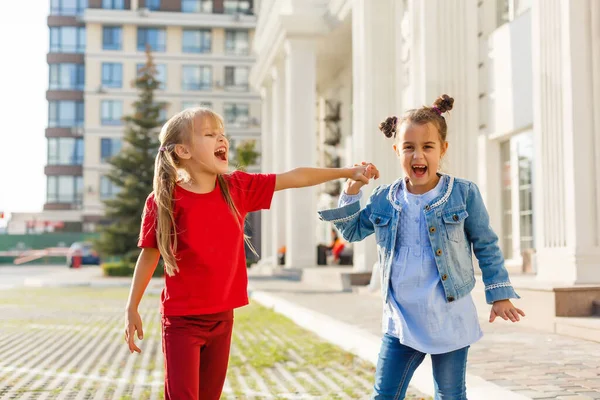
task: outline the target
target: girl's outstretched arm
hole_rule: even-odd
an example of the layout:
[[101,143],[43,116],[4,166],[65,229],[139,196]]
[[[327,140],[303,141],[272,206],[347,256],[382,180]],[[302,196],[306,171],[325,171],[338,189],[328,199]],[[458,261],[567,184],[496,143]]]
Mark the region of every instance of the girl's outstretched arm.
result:
[[126,309],[125,339],[128,344],[131,353],[136,352],[141,353],[141,349],[134,343],[134,337],[136,330],[139,340],[143,339],[143,334],[142,321],[138,311],[138,306],[154,272],[158,263],[160,255],[159,250],[154,248],[143,248],[138,258],[135,268]]
[[[312,186],[327,182],[332,180],[344,178],[362,182],[367,185],[371,176],[371,170],[377,171],[372,164],[368,164],[347,168],[297,168],[287,172],[277,175],[276,180],[275,191],[293,188],[298,188]],[[378,172],[371,177],[376,179],[380,176]]]

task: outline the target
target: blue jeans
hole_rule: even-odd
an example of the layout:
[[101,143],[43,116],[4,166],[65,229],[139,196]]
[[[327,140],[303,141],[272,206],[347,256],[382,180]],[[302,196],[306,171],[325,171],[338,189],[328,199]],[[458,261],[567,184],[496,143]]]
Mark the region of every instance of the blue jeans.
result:
[[[399,339],[386,334],[383,338],[376,370],[374,390],[371,400],[399,400],[404,399],[410,381],[416,369],[422,362],[426,354],[420,352],[400,343]],[[465,383],[467,356],[469,346],[449,353],[431,355],[435,392],[435,400],[467,400]]]

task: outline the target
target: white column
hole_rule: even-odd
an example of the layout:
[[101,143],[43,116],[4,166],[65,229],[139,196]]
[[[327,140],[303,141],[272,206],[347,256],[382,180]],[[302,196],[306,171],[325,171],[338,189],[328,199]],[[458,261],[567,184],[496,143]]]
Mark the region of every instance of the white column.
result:
[[[395,106],[396,92],[395,88],[396,56],[394,39],[396,31],[394,0],[355,0],[352,16],[353,108],[352,163],[366,161],[375,163],[381,172],[381,179],[363,188],[363,206],[375,185],[391,182],[401,175],[401,167],[396,158],[392,149],[393,141],[386,138],[378,129],[378,124],[390,115],[398,115],[399,111]],[[377,260],[377,252],[374,237],[372,236],[353,245],[354,253],[353,262],[355,271],[369,271]]]
[[409,9],[411,24],[411,69],[413,73],[413,93],[410,97],[414,102],[410,107],[419,107],[423,105],[432,105],[436,98],[442,94],[447,94],[455,99],[454,109],[447,116],[449,151],[442,164],[445,171],[454,175],[475,181],[477,180],[477,138],[479,130],[478,65],[479,61],[477,28],[478,10],[476,0],[438,0],[416,1],[409,1]]
[[139,0],[131,0],[130,5],[131,10],[137,10],[139,7]]
[[[271,148],[273,165],[272,172],[279,173],[286,171],[284,149],[285,151],[284,118],[284,108],[282,104],[284,100],[285,88],[285,70],[282,62],[276,62],[271,72],[272,83],[271,88],[271,130],[272,144]],[[271,250],[272,254],[273,265],[277,265],[277,250],[286,244],[285,223],[286,215],[285,193],[275,193],[272,203],[272,228],[271,232],[272,238],[272,246]]]
[[535,157],[534,184],[536,265],[539,279],[567,284],[580,283],[600,283],[600,219],[598,186],[600,175],[600,137],[597,132],[600,115],[598,104],[600,77],[597,67],[600,39],[592,34],[593,30],[597,33],[600,22],[599,6],[595,0],[551,0],[540,2],[532,2],[532,40]]
[[[272,94],[270,82],[267,85],[262,87],[260,91],[262,101],[261,108],[261,172],[268,173],[273,171],[272,131],[271,104]],[[271,265],[274,263],[273,255],[274,253],[273,247],[272,222],[273,219],[272,212],[263,210],[261,213],[261,257],[260,264]]]
[[[285,135],[286,139],[285,152],[287,169],[316,166],[316,50],[314,41],[310,39],[296,38],[288,38],[285,42],[284,46],[286,54],[285,67]],[[302,268],[316,266],[316,192],[315,187],[289,190],[285,193],[286,203],[286,267]]]

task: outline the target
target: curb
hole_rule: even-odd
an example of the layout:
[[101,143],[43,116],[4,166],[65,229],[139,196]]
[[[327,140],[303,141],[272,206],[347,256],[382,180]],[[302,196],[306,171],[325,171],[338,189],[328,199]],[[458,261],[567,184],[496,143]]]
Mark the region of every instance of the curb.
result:
[[[298,305],[277,296],[261,291],[256,291],[249,289],[251,299],[276,312],[285,316],[301,327],[314,333],[323,339],[336,345],[370,363],[376,366],[381,338],[355,326],[339,321],[331,317]],[[472,400],[528,400],[532,398],[508,390],[474,375],[468,373],[466,378],[468,398]],[[427,356],[421,365],[415,372],[410,385],[423,393],[433,397],[434,393],[432,374],[431,358]]]

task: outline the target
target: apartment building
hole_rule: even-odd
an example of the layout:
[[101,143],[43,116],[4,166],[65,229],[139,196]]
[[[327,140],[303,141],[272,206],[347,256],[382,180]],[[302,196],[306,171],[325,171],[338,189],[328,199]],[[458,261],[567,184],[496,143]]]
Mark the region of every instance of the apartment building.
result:
[[103,200],[111,198],[118,190],[105,176],[110,167],[107,161],[121,149],[124,129],[121,117],[132,112],[137,93],[132,84],[141,66],[145,63],[147,45],[151,48],[161,84],[156,100],[167,104],[162,116],[166,118],[185,108],[196,105],[209,106],[224,116],[234,152],[236,143],[248,139],[255,139],[260,150],[260,96],[249,88],[248,76],[255,59],[250,51],[256,24],[253,0],[52,0],[48,22],[50,33],[50,50],[48,57],[50,76],[47,98],[49,103],[49,118],[46,136],[48,141],[47,184],[47,198],[44,210],[47,219],[65,221],[64,230],[94,232],[103,215]]

